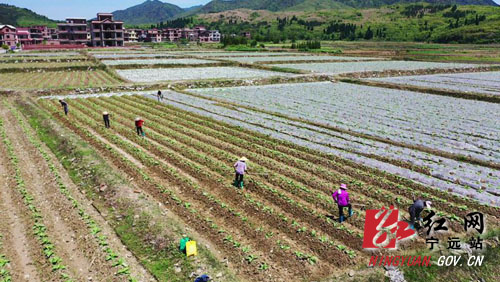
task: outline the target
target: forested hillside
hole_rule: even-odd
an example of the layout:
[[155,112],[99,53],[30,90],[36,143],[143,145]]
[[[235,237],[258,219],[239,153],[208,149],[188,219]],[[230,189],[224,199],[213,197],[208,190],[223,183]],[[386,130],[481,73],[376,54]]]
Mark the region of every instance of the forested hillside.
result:
[[219,29],[226,34],[239,34],[242,30],[251,31],[255,40],[279,43],[280,42],[300,40],[364,40],[432,42],[447,43],[487,43],[500,42],[500,7],[486,6],[468,6],[420,4],[414,4],[394,5],[380,8],[327,10],[315,12],[300,12],[284,15],[277,13],[251,12],[250,16],[245,13],[236,13],[226,12],[215,14],[199,15],[197,22],[202,23],[207,23],[210,28]]
[[14,6],[6,4],[0,4],[0,24],[7,24],[15,26],[43,25],[47,25],[52,27],[56,27],[56,22],[44,16],[42,16],[28,9],[21,8]]

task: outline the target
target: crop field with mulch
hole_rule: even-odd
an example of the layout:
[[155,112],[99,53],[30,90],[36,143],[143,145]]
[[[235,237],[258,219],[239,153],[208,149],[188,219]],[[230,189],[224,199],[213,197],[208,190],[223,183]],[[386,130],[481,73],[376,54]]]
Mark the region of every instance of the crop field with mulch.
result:
[[[469,91],[474,88],[496,90],[495,65],[484,66],[456,63],[396,61],[371,53],[369,57],[334,56],[301,52],[234,52],[209,50],[153,51],[145,48],[129,50],[33,53],[33,62],[18,54],[32,70],[23,73],[10,66],[0,73],[0,212],[0,281],[192,281],[201,274],[208,274],[215,281],[384,281],[396,271],[411,281],[435,276],[437,281],[480,279],[494,282],[500,273],[495,268],[499,251],[500,219],[500,106],[497,100],[485,101],[483,94]],[[400,243],[395,251],[362,248],[369,211],[393,207],[399,210],[401,221],[410,220],[408,209],[417,198],[432,201],[432,209],[423,211],[424,218],[433,212],[432,221],[443,219],[448,230],[434,233],[439,243],[429,250],[427,227],[419,229],[411,238]],[[381,266],[367,267],[373,255],[430,256],[433,267],[414,268],[404,264],[388,270]],[[483,268],[435,267],[440,255],[484,256]],[[354,214],[341,223],[332,193],[346,183]],[[249,159],[243,188],[234,187],[234,163],[243,156]],[[486,232],[463,231],[471,212],[483,213]],[[198,255],[188,257],[179,250],[179,241],[186,236],[197,242]],[[391,73],[391,77],[382,79],[348,80],[345,75],[352,72],[368,76]],[[473,236],[484,240],[483,252],[472,251],[469,239]],[[464,247],[450,251],[447,238],[458,238]],[[396,89],[395,84],[417,84],[421,90]],[[143,136],[137,134],[134,119],[144,119]],[[104,127],[103,112],[110,114],[110,128]],[[63,56],[85,59],[61,61],[49,59]],[[60,67],[86,67],[90,69],[61,70]],[[60,100],[67,102],[69,113],[64,112]],[[404,76],[417,69],[422,76]],[[0,55],[0,60],[12,60],[13,55]],[[440,90],[458,91],[454,97]]]

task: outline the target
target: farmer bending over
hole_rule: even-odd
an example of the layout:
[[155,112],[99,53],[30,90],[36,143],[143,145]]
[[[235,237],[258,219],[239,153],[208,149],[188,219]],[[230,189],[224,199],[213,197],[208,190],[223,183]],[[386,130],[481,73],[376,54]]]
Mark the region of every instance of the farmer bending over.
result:
[[339,189],[332,194],[333,200],[337,203],[339,210],[339,222],[341,223],[346,220],[343,212],[343,210],[346,206],[348,209],[349,217],[353,215],[353,213],[349,198],[349,195],[347,191],[347,185],[345,184],[341,184]]
[[157,93],[158,102],[162,101],[163,99],[164,98],[162,93],[160,89]]
[[432,203],[429,201],[425,201],[421,199],[416,199],[413,204],[409,207],[410,221],[410,227],[411,229],[415,229],[415,220],[419,221],[419,223],[422,219],[421,218],[421,213],[424,209],[425,208],[430,209]]
[[246,162],[249,160],[245,157],[241,157],[234,165],[235,171],[235,183],[234,183],[236,187],[243,188],[243,178],[248,168]]
[[103,117],[104,123],[106,128],[110,128],[110,120],[109,118],[110,116],[108,112],[103,112]]
[[139,136],[143,136],[144,138],[145,134],[143,130],[142,127],[144,123],[144,119],[143,121],[140,117],[137,117],[135,120],[135,124],[137,132],[137,133]]
[[65,115],[68,115],[68,106],[67,102],[66,102],[63,100],[59,100],[60,103],[64,110]]

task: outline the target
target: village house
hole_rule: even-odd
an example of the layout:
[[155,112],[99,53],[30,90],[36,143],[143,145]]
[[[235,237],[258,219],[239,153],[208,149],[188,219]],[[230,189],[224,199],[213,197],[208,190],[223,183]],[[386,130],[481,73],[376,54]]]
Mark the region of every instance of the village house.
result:
[[161,30],[161,37],[163,42],[177,42],[183,39],[193,42],[197,42],[214,43],[220,42],[221,36],[219,32],[215,30],[208,30],[203,26],[197,26],[193,29],[185,28],[168,28]]
[[210,30],[208,31],[204,31],[200,33],[199,38],[199,42],[204,43],[216,43],[220,42],[221,38],[221,34],[216,30]]
[[10,48],[16,47],[16,45],[18,42],[16,31],[17,31],[16,27],[9,25],[0,25],[0,45],[5,45],[9,47]]
[[109,13],[97,13],[97,20],[91,21],[91,46],[96,47],[117,47],[124,46],[124,33],[123,22],[119,21],[114,21],[113,14]]
[[145,41],[146,33],[144,30],[140,29],[125,29],[124,32],[124,41],[127,42],[138,42]]
[[65,23],[58,24],[58,38],[61,45],[72,45],[87,44],[87,23],[86,19],[80,18],[67,18]]
[[32,41],[30,35],[29,28],[18,27],[16,31],[17,39],[21,46],[32,45]]
[[247,31],[243,32],[242,31],[241,36],[246,38],[248,39],[251,39],[251,32]]
[[157,29],[149,29],[151,30],[147,30],[146,35],[145,42],[159,43],[162,42],[162,37],[161,32]]

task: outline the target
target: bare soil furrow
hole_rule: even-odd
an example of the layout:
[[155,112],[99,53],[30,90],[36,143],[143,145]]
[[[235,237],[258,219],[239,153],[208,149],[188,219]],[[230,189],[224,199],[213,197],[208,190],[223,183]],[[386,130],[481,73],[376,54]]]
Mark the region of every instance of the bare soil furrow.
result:
[[[264,222],[269,221],[269,216],[261,212],[253,206],[247,205],[245,199],[236,200],[231,197],[225,192],[220,192],[220,184],[213,183],[213,179],[209,180],[211,178],[200,178],[204,180],[204,184],[203,187],[209,187],[208,184],[212,183],[213,187],[211,191],[223,200],[236,206],[244,207],[247,214],[252,214],[254,217],[257,212],[259,215],[259,221]],[[121,122],[121,126],[115,121],[115,131],[119,126],[123,130],[119,130],[121,133],[128,136],[128,142],[135,142],[131,140],[144,140],[139,138],[130,130],[126,128],[127,123]],[[140,143],[144,146],[146,144],[148,150],[157,154],[157,156],[167,157],[167,155],[172,154],[171,150],[168,154],[164,151],[158,152],[154,146],[150,146],[149,141]],[[95,105],[91,104],[86,101],[79,101],[85,106],[79,109],[84,110],[86,109],[95,108]],[[299,234],[292,230],[292,232],[287,232],[297,236],[297,235],[302,235],[300,240],[304,245],[304,240],[311,241],[311,239],[307,240],[307,236],[302,236],[305,234]],[[290,231],[290,229],[280,221],[278,220],[274,222],[284,230]],[[200,168],[195,171],[191,171],[192,175],[196,175],[199,179],[201,174],[195,172],[198,171],[211,170],[208,168]],[[319,249],[325,250],[325,246],[321,247],[319,241],[311,243],[316,245],[315,249],[321,248]],[[176,164],[179,166],[188,171],[191,170],[191,167],[186,167],[185,164]],[[268,207],[274,205],[270,202],[261,200],[262,203]],[[275,207],[276,210],[285,216],[290,217],[287,213],[281,212],[279,208]],[[332,249],[330,251],[334,253],[336,257],[340,253]],[[115,120],[116,120],[120,121],[120,116],[115,115]],[[176,163],[176,160],[169,159],[169,163]],[[92,116],[93,114],[91,111],[87,110],[87,114]],[[150,135],[154,132],[148,129],[148,135]],[[152,169],[156,172],[161,171],[159,167],[158,169]],[[94,118],[97,119],[97,115],[94,114]],[[323,257],[322,252],[318,256]],[[98,108],[99,112],[104,109]],[[219,174],[215,177],[221,177]],[[75,105],[79,107],[79,103]]]
[[[289,202],[279,199],[283,203],[281,206],[273,204],[277,199],[270,194],[264,189],[256,189],[259,199],[262,191],[264,191],[268,197],[262,198],[263,203],[268,207],[272,207],[280,212],[280,207],[283,207],[283,210],[289,212],[296,217],[298,213],[309,216],[308,224],[315,222],[316,216],[311,217],[307,213],[300,210],[295,209],[291,206]],[[201,167],[192,172],[192,173],[196,174],[198,178],[204,179],[204,183],[213,183],[214,188],[216,187],[220,187],[220,180],[214,180],[219,179],[224,177],[220,175],[215,172],[220,170],[214,167],[210,168],[210,167],[205,168]],[[233,202],[235,206],[245,204],[247,201],[243,198],[238,200],[231,197],[226,199]],[[182,150],[178,150],[182,153],[187,152],[193,150],[186,147],[180,147],[176,146],[171,148],[172,150],[180,149]],[[79,101],[85,105],[85,109],[90,109],[96,106],[84,100]],[[198,162],[203,162],[204,159],[208,161],[208,157],[201,158],[195,157],[196,153],[190,155],[185,157],[192,158],[196,158]],[[188,165],[180,163],[178,165],[184,167],[182,168],[188,171],[192,170],[192,165]],[[167,154],[157,151],[156,155],[167,157],[168,153]],[[157,149],[153,147],[148,147],[148,151],[149,150],[155,151]],[[212,176],[207,175],[207,172],[211,170],[213,174]],[[178,163],[178,161],[170,158],[170,162]],[[353,245],[355,241],[351,240],[351,242],[347,242],[347,244]],[[218,193],[221,188],[216,188],[214,192]],[[151,137],[153,132],[150,129],[148,133]],[[130,134],[125,128],[124,134]],[[293,231],[292,234],[296,236],[298,232]],[[281,221],[277,220],[277,224],[281,224]],[[163,145],[172,145],[167,142]],[[224,182],[230,182],[230,180],[224,180]],[[265,214],[263,220],[267,220]],[[313,241],[317,246],[319,242],[315,242]],[[314,249],[317,249],[322,247],[318,246]],[[228,197],[222,194],[221,197]],[[122,124],[126,127],[126,122]],[[153,137],[157,141],[162,141]],[[97,110],[103,110],[101,107]],[[289,228],[283,228],[289,231]],[[92,115],[92,113],[90,112],[87,114]],[[127,118],[132,118],[132,115]],[[342,230],[341,228],[336,230]]]
[[[57,185],[54,181],[54,176],[50,174],[50,170],[44,160],[39,153],[27,139],[22,129],[18,126],[11,126],[6,128],[6,132],[14,145],[14,150],[20,161],[22,175],[25,180],[27,189],[33,194],[36,205],[40,208],[41,212],[44,217],[44,221],[47,226],[47,231],[54,240],[57,251],[68,265],[69,269],[74,275],[75,278],[82,279],[113,279],[114,273],[106,264],[104,260],[104,255],[100,252],[98,247],[93,241],[84,222],[80,220],[76,210],[71,205],[59,192]],[[17,125],[17,120],[9,113],[4,112],[3,118],[13,125]]]
[[[156,104],[151,109],[157,108],[181,119],[189,120],[206,126],[217,131],[223,132],[268,148],[285,155],[289,155],[315,165],[347,175],[390,190],[397,194],[402,194],[409,198],[416,196],[414,191],[420,191],[437,197],[443,199],[447,199],[460,205],[466,205],[471,208],[482,210],[492,215],[498,214],[498,208],[482,205],[472,201],[419,184],[413,181],[372,169],[332,155],[322,153],[284,141],[272,139],[265,135],[232,126],[204,117],[162,104],[154,103],[151,99],[143,97],[127,97],[127,99],[139,102],[145,105]],[[449,211],[462,215],[465,211],[451,205],[447,202],[435,202],[444,210],[454,209]]]
[[[210,224],[212,220],[199,214],[192,214],[184,205],[176,204],[170,193],[159,183],[152,182],[150,177],[145,175],[142,171],[130,166],[132,163],[111,151],[107,144],[99,143],[90,132],[85,133],[85,129],[79,126],[74,122],[70,122],[56,113],[59,120],[94,146],[98,148],[103,155],[112,160],[122,170],[133,177],[139,187],[147,191],[164,204],[169,206],[172,210],[176,214],[187,222],[201,234],[203,234],[219,248],[222,252],[227,254],[238,267],[239,273],[256,277],[266,277],[265,280],[269,280],[269,277],[274,277],[269,281],[283,281],[288,276],[270,275],[263,272],[261,273],[255,271],[255,266],[250,265],[245,261],[243,253],[236,252],[233,246],[224,242],[225,234],[213,230]],[[271,259],[274,255],[272,251],[272,246],[268,255],[272,257],[268,262],[267,258],[261,258],[270,265],[279,264],[286,265],[291,263],[295,260]],[[298,277],[305,275],[310,272],[304,267],[304,263],[295,262],[299,264],[289,269],[300,269],[300,273],[291,271],[288,275]],[[227,215],[218,214],[223,221],[233,221],[235,217],[227,217]],[[252,232],[247,232],[245,236],[253,238]],[[276,268],[270,268],[276,271],[281,267]],[[170,194],[170,198],[166,197]]]
[[[88,217],[99,226],[99,237],[108,239],[105,241],[117,256],[121,258],[126,258],[127,267],[131,270],[131,276],[141,281],[154,281],[154,279],[138,261],[134,255],[127,249],[103,217],[81,191],[73,182],[70,177],[66,172],[62,165],[58,162],[49,161],[43,162],[48,166],[54,166],[66,188],[69,193],[69,197],[76,200],[79,203],[78,212],[80,216],[83,210]],[[19,121],[26,126],[26,130],[24,132],[33,138],[40,144],[41,148],[48,156],[51,160],[55,160],[58,158],[36,137],[36,132],[30,127],[24,117],[17,111]],[[101,250],[98,261],[94,259],[94,263],[98,263],[104,266],[111,268],[109,261],[107,264],[104,258],[109,254]],[[114,271],[108,271],[107,275],[114,274]],[[87,232],[90,233],[89,227],[87,224]],[[98,247],[96,243],[94,247]],[[93,239],[96,241],[97,237]]]
[[42,281],[44,271],[40,268],[42,265],[36,261],[40,260],[42,250],[33,237],[27,234],[31,234],[31,228],[25,223],[27,219],[23,214],[23,204],[16,202],[16,198],[13,194],[13,186],[11,173],[8,168],[9,166],[1,149],[2,157],[0,157],[0,188],[0,211],[0,234],[2,234],[3,250],[10,261],[11,268],[10,272],[14,281]]

